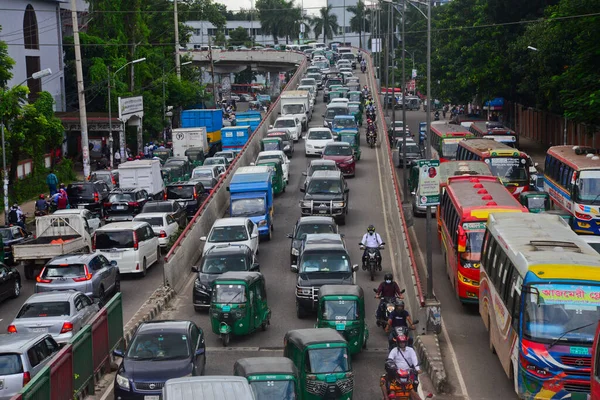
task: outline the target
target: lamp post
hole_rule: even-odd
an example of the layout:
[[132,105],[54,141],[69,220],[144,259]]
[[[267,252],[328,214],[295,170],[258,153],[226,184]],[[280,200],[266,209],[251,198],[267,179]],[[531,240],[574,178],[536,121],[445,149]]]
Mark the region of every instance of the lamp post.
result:
[[[129,62],[118,68],[112,75],[110,70],[110,66],[107,66],[108,97],[109,137],[109,143],[113,143],[112,132],[112,117],[111,94],[111,76],[114,75],[115,77],[118,72],[130,65],[145,61],[146,57],[138,59]],[[125,160],[125,141],[124,130],[120,134],[120,141],[119,139],[121,161]],[[110,164],[111,168],[114,168],[114,153],[112,147],[110,149]]]
[[[5,136],[5,131],[4,120],[2,117],[1,126],[2,154],[3,168],[3,179],[4,201],[4,210],[5,224],[7,224],[8,220],[9,205],[8,192],[8,187],[9,181],[7,172],[6,159]],[[34,73],[16,86],[20,86],[27,82],[30,79],[40,79],[47,76],[52,74],[51,68],[48,68]]]
[[[165,80],[165,76],[166,74],[164,70],[164,66],[163,65],[162,82],[162,95],[163,99],[162,103],[163,115],[163,120],[164,122],[164,118],[167,116],[166,103],[166,93]],[[181,64],[180,63],[180,67],[192,64],[192,61],[188,61]],[[174,68],[167,72],[171,72]]]

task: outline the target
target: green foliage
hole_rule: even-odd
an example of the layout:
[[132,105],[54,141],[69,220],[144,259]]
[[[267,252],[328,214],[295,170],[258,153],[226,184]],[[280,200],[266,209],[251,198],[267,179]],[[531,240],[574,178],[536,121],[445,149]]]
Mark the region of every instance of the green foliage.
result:
[[168,252],[172,247],[183,232],[183,228],[179,228],[175,233],[175,234],[170,237],[168,242],[167,243],[165,251]]
[[248,33],[247,29],[239,26],[233,30],[229,34],[230,38],[229,41],[229,45],[233,46],[237,46],[246,45],[252,41]]
[[339,26],[336,15],[332,13],[332,6],[327,4],[327,7],[324,7],[319,10],[319,16],[312,18],[312,24],[316,40],[322,33],[324,37],[325,44],[328,38],[330,41],[338,30]]
[[227,46],[227,40],[225,34],[222,30],[218,30],[216,35],[214,39],[213,38],[214,45],[219,46]]
[[256,0],[256,8],[258,11],[258,17],[261,23],[261,29],[272,36],[275,44],[279,44],[278,37],[285,37],[287,43],[291,39],[298,38],[300,29],[299,26],[302,19],[302,13],[300,8],[294,6],[293,0]]
[[369,31],[369,21],[366,14],[367,13],[366,9],[365,4],[362,0],[358,0],[357,4],[354,6],[347,7],[347,11],[354,14],[350,19],[350,25],[352,32],[359,33],[359,47],[362,49],[363,31]]
[[[9,56],[8,51],[8,47],[6,43],[2,41],[0,44],[0,86],[4,88],[9,80],[11,79],[13,75],[11,71],[15,63],[13,59]],[[0,33],[2,29],[0,25]]]
[[[50,170],[45,168],[41,168],[36,170],[33,174],[25,178],[14,183],[14,192],[9,197],[9,203],[13,203],[16,202],[20,204],[29,200],[37,199],[39,195],[43,193],[48,194],[48,187],[46,183],[46,178]],[[62,161],[54,166],[54,172],[61,183],[68,184],[78,179],[71,159],[63,159]]]

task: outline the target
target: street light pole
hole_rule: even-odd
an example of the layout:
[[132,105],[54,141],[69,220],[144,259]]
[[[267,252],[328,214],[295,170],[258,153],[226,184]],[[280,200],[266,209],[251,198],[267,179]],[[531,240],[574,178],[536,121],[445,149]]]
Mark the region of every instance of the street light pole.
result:
[[[426,159],[431,159],[430,139],[431,119],[431,106],[432,102],[431,91],[431,4],[432,0],[428,0],[427,9],[427,112],[426,119],[427,123],[426,134]],[[426,239],[427,247],[426,251],[427,271],[428,276],[427,283],[427,299],[433,299],[433,277],[432,254],[432,235],[431,231],[432,215],[431,206],[427,206],[426,219]]]
[[403,10],[402,11],[401,31],[402,45],[402,80],[401,84],[402,94],[402,110],[403,132],[403,184],[404,198],[406,202],[409,199],[407,175],[406,134],[406,108],[405,95],[406,91],[405,60],[405,18],[406,6],[404,0],[402,3]]
[[109,134],[110,166],[112,170],[114,167],[114,151],[112,146],[113,144],[112,120],[112,116],[111,93],[111,79],[110,66],[107,66],[108,97],[109,130]]
[[180,63],[179,50],[180,45],[179,42],[179,38],[178,15],[177,0],[174,0],[173,4],[174,6],[174,24],[175,46],[175,66],[178,79],[182,78],[181,77]]

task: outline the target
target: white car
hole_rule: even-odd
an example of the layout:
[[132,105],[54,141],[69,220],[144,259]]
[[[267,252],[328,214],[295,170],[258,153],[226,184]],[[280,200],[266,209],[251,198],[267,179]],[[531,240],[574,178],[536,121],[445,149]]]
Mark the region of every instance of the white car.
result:
[[154,233],[158,238],[159,246],[165,248],[170,240],[177,232],[179,227],[177,221],[175,221],[171,214],[166,212],[160,212],[156,213],[141,213],[134,217],[133,222],[137,221],[149,223]]
[[230,218],[222,218],[215,221],[208,235],[200,238],[201,241],[205,242],[202,255],[204,255],[210,249],[218,245],[227,244],[246,245],[253,251],[254,255],[258,255],[259,237],[258,228],[254,222],[248,218],[238,217],[232,217]]
[[101,219],[97,215],[93,214],[90,210],[86,209],[62,209],[60,210],[56,210],[52,215],[78,215],[87,220],[88,225],[90,229],[89,233],[92,235],[101,225]]
[[349,101],[349,99],[345,98],[333,98],[328,104],[328,106],[331,105],[335,104],[341,106],[348,107]]
[[283,151],[279,150],[273,150],[269,151],[265,151],[259,152],[255,162],[257,165],[260,160],[273,159],[277,159],[281,160],[283,173],[283,176],[286,182],[289,182],[289,167],[290,161]]
[[600,236],[592,235],[580,235],[581,238],[599,253],[600,253]]
[[329,128],[321,127],[317,127],[313,128],[310,128],[305,138],[305,156],[314,155],[321,155],[326,144],[335,141],[332,133]]
[[290,135],[295,142],[299,141],[302,131],[302,125],[301,121],[297,118],[292,116],[283,116],[278,118],[277,119],[272,127],[271,125],[269,129],[286,129],[289,131]]
[[314,87],[315,93],[318,89],[318,85],[316,79],[312,78],[304,78],[300,80],[300,85],[309,85]]

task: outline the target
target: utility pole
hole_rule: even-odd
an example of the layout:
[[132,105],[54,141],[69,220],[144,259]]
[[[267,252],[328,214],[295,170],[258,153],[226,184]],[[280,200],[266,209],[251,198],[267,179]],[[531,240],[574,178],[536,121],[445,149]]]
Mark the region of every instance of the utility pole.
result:
[[111,77],[110,66],[107,66],[107,71],[108,93],[108,105],[109,127],[109,138],[110,160],[110,167],[114,169],[114,152],[112,147],[113,143],[112,121],[111,90]]
[[386,116],[389,115],[389,106],[388,102],[389,96],[389,53],[391,48],[389,44],[389,36],[390,38],[389,31],[390,27],[389,20],[389,10],[390,6],[388,3],[388,7],[387,20],[388,20],[387,25],[388,31],[386,35],[385,52],[384,57],[385,67],[384,65],[385,77],[385,82],[386,92],[384,98],[384,104],[385,112]]
[[343,37],[344,47],[346,44],[346,5],[346,1],[344,0],[343,5]]
[[396,66],[395,57],[396,53],[395,46],[395,31],[396,29],[394,17],[395,5],[392,3],[390,3],[391,12],[392,28],[391,33],[392,31],[392,61],[391,59],[392,65],[392,121],[392,125],[395,120],[395,109],[396,103],[395,84],[396,86],[395,77],[395,72]]
[[174,3],[174,24],[175,46],[175,62],[177,78],[181,79],[180,57],[179,56],[179,36],[178,21],[178,17],[177,0],[174,0],[173,5]]
[[[427,8],[427,109],[426,122],[427,126],[426,131],[426,158],[431,159],[430,139],[431,121],[431,105],[433,100],[431,96],[431,4],[432,0],[428,0]],[[433,277],[432,254],[432,235],[431,231],[432,215],[431,206],[427,206],[426,217],[426,239],[427,247],[426,252],[427,272],[428,276],[427,283],[427,299],[434,299],[433,290]]]
[[405,86],[406,86],[405,65],[405,17],[406,7],[405,0],[403,0],[402,5],[403,8],[402,13],[401,29],[402,49],[402,80],[401,84],[402,98],[402,110],[403,132],[403,184],[404,198],[406,202],[409,198],[407,177],[406,142],[406,108],[405,95],[406,91]]
[[86,179],[90,174],[89,143],[87,127],[87,121],[86,104],[82,69],[81,52],[78,27],[78,20],[76,8],[76,0],[70,0],[71,8],[71,13],[73,28],[74,44],[75,58],[76,74],[80,119],[81,141],[83,165],[83,172]]
[[216,89],[215,75],[214,68],[214,61],[212,55],[211,37],[212,36],[208,35],[209,55],[210,62],[210,66],[212,78],[212,87],[214,100],[215,104],[215,108],[217,108],[218,99],[218,95]]

